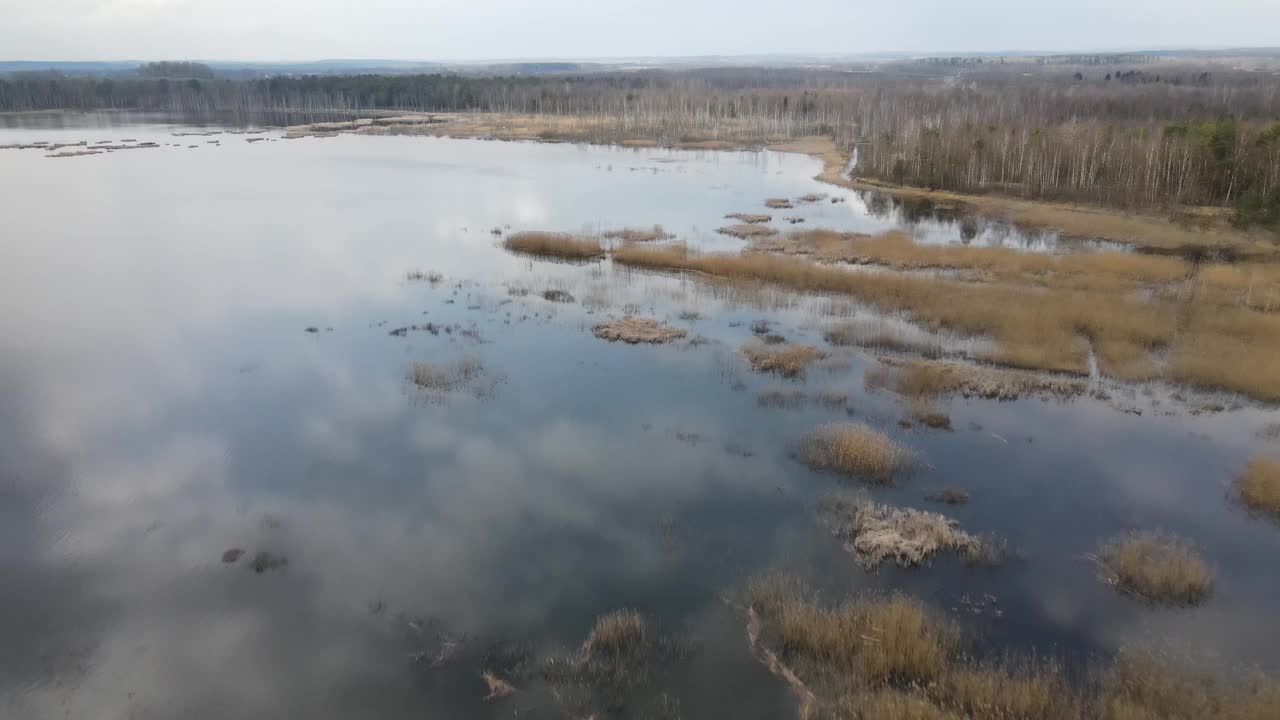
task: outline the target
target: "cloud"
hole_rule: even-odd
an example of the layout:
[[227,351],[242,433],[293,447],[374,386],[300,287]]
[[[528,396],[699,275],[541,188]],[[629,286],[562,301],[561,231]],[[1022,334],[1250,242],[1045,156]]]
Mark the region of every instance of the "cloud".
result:
[[839,0],[804,0],[786,5],[716,0],[701,2],[606,0],[600,2],[477,0],[472,2],[381,0],[352,3],[345,0],[222,0],[0,0],[0,44],[9,59],[135,59],[178,58],[292,60],[346,57],[418,59],[559,58],[800,52],[850,53],[897,50],[924,52],[1018,49],[1071,49],[1280,44],[1280,6],[1266,0],[1225,0],[1215,4],[1143,1],[1123,4],[1091,0],[1068,4],[1034,4],[997,0],[956,3],[910,0],[890,4]]

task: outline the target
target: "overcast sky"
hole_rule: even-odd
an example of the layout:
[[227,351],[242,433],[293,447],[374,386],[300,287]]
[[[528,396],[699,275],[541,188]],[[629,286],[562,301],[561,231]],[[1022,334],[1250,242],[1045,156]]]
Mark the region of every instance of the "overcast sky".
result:
[[1050,3],[1022,0],[795,0],[787,2],[751,0],[0,0],[0,60],[210,59],[267,61],[348,58],[464,60],[510,58],[565,58],[782,53],[830,53],[1112,49],[1171,47],[1280,46],[1280,0],[1062,0]]

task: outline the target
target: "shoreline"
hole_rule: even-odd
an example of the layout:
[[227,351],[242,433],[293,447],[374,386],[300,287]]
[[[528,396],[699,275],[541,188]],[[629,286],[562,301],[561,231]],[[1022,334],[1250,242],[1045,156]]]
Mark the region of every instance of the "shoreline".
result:
[[415,113],[285,127],[286,137],[329,136],[344,133],[370,135],[422,135],[463,139],[488,138],[509,141],[572,142],[633,148],[745,151],[762,149],[807,155],[821,161],[823,168],[813,179],[833,186],[861,192],[881,192],[906,200],[923,200],[962,206],[969,212],[1026,227],[1054,230],[1067,236],[1122,243],[1146,252],[1189,256],[1220,255],[1231,259],[1280,260],[1280,244],[1262,234],[1239,231],[1224,225],[1218,209],[1192,209],[1189,213],[1213,225],[1197,228],[1152,214],[1063,202],[1028,200],[998,195],[976,195],[890,184],[868,179],[844,177],[848,159],[828,136],[811,136],[766,140],[684,137],[666,143],[650,137],[618,137],[608,118],[589,116],[543,116],[478,113]]

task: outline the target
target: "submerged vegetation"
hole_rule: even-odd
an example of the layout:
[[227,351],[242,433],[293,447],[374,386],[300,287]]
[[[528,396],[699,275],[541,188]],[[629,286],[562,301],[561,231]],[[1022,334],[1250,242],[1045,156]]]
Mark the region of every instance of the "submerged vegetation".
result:
[[881,432],[861,423],[828,424],[801,438],[797,453],[799,460],[815,470],[836,472],[852,479],[864,480],[881,485],[889,484],[910,467],[912,456],[910,451]]
[[1105,544],[1099,554],[1103,570],[1103,579],[1121,590],[1154,604],[1197,604],[1209,595],[1212,587],[1212,573],[1197,551],[1188,541],[1174,535],[1162,532],[1133,532],[1114,539]]

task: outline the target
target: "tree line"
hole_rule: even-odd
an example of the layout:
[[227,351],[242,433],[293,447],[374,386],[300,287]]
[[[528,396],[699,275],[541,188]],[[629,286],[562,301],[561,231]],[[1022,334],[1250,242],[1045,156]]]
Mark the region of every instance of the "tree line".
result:
[[[380,110],[536,113],[606,117],[632,132],[647,132],[674,140],[733,132],[736,139],[830,134],[846,151],[858,147],[857,174],[884,181],[965,192],[995,192],[1028,198],[1083,201],[1142,208],[1205,205],[1234,207],[1240,223],[1275,222],[1280,213],[1280,79],[1273,75],[1206,66],[1161,64],[1161,81],[1132,81],[1156,75],[1150,66],[1111,69],[1112,80],[1086,65],[986,64],[954,67],[930,62],[834,69],[734,68],[548,76],[378,75],[281,76],[248,80],[156,77],[116,79],[43,76],[0,79],[0,110],[117,109],[180,112],[232,112],[356,113]],[[198,74],[199,68],[158,68],[161,75]]]

